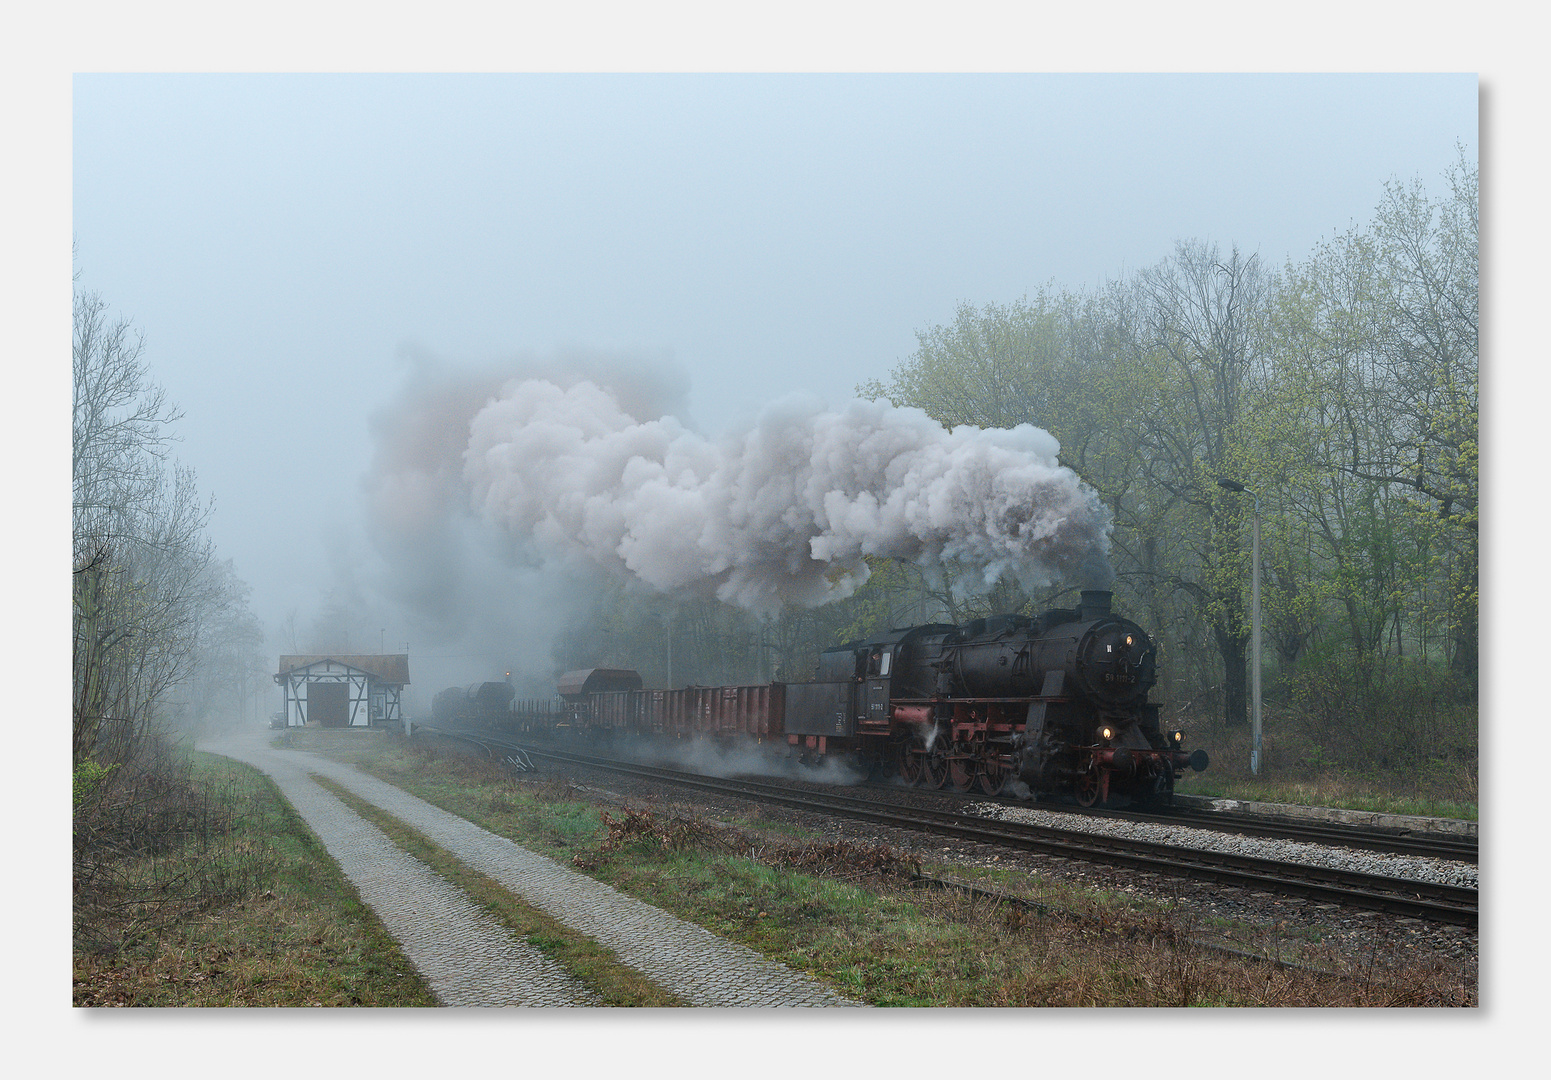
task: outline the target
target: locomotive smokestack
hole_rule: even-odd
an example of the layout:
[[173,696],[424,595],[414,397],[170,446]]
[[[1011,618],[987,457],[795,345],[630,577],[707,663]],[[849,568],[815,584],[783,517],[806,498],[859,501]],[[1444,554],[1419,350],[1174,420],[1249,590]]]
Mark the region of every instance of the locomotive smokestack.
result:
[[1107,590],[1082,590],[1079,607],[1079,616],[1082,621],[1091,621],[1110,614],[1112,609],[1112,592]]

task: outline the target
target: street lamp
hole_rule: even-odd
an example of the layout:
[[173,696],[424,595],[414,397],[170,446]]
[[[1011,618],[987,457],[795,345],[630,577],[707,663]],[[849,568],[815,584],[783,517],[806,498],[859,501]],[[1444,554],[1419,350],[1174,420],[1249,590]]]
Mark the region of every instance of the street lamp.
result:
[[667,680],[669,689],[674,688],[673,675],[673,627],[671,611],[654,612],[660,619],[665,631],[664,635],[666,648],[667,666]]
[[1217,484],[1228,491],[1251,494],[1254,500],[1254,511],[1252,533],[1252,742],[1250,762],[1252,775],[1258,776],[1262,744],[1261,705],[1261,626],[1260,603],[1260,495],[1239,482],[1228,478],[1218,478]]

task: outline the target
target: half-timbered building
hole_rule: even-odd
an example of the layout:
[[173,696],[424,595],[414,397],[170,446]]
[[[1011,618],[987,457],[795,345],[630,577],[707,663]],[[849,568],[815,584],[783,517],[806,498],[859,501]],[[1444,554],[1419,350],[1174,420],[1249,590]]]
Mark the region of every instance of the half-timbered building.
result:
[[275,679],[283,691],[283,726],[362,727],[378,724],[403,722],[402,688],[409,683],[408,654],[380,654],[372,655],[281,655]]

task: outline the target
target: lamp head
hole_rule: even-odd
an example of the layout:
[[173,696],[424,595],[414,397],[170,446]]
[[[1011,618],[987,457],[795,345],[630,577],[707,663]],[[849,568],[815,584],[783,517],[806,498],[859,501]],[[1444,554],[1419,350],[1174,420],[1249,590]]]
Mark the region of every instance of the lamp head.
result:
[[1216,482],[1220,487],[1233,492],[1242,492],[1246,490],[1244,485],[1237,481],[1226,478],[1219,478]]

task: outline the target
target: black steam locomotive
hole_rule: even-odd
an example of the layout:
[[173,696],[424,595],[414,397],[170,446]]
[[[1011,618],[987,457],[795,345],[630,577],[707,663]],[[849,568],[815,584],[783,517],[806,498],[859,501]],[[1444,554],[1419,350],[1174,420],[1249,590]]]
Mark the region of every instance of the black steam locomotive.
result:
[[1159,706],[1146,700],[1156,680],[1156,648],[1141,626],[1112,614],[1109,591],[1083,591],[1078,609],[1051,609],[1034,618],[1006,614],[958,626],[936,625],[906,629],[824,653],[820,678],[849,674],[867,695],[867,717],[857,727],[881,732],[887,717],[889,752],[905,780],[998,794],[1014,775],[1036,793],[1073,795],[1083,805],[1108,802],[1114,794],[1135,802],[1162,803],[1171,799],[1175,778],[1188,766],[1202,771],[1209,763],[1205,751],[1183,752],[1183,731],[1160,729]]
[[1003,615],[959,625],[936,624],[900,629],[826,650],[813,682],[644,690],[636,672],[590,668],[561,677],[561,702],[513,702],[509,685],[489,683],[436,695],[437,722],[494,724],[594,741],[629,735],[663,739],[709,738],[728,744],[784,745],[789,754],[812,764],[835,755],[853,758],[873,772],[894,771],[907,782],[998,795],[1016,778],[1037,795],[1074,798],[1083,805],[1114,802],[1167,803],[1184,768],[1203,770],[1209,761],[1204,750],[1184,751],[1182,731],[1160,729],[1159,706],[1147,700],[1155,679],[1156,648],[1141,626],[1112,614],[1109,591],[1085,591],[1076,609],[1053,609],[1034,617]]

